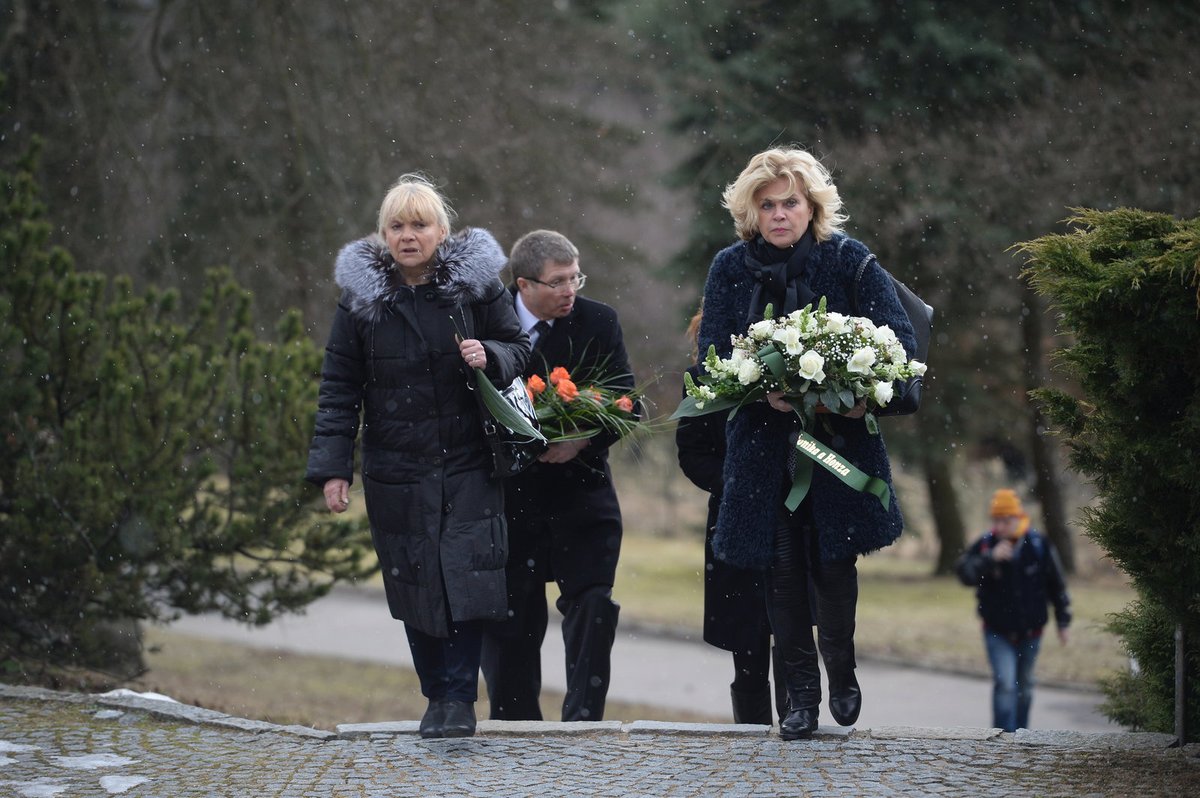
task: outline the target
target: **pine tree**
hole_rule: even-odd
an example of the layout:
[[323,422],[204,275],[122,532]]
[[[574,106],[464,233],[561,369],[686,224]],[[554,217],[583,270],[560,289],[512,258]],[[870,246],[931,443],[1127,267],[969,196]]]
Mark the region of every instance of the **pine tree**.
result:
[[[1108,682],[1106,713],[1123,724],[1170,733],[1175,701],[1174,628],[1183,629],[1189,673],[1200,673],[1200,475],[1193,461],[1200,444],[1200,218],[1181,221],[1165,214],[1120,208],[1113,211],[1080,210],[1069,222],[1076,228],[1068,234],[1046,236],[1020,246],[1030,260],[1025,273],[1036,290],[1049,298],[1059,315],[1061,332],[1071,335],[1072,343],[1059,352],[1059,363],[1081,382],[1082,399],[1049,388],[1034,392],[1070,446],[1072,465],[1094,481],[1101,501],[1085,515],[1085,530],[1131,578],[1140,598],[1111,624],[1140,668]],[[1192,719],[1189,741],[1200,739],[1200,681],[1193,678],[1184,684],[1187,716]]]
[[339,581],[366,576],[368,543],[362,522],[331,521],[318,511],[313,490],[301,481],[315,404],[320,353],[304,333],[296,313],[286,314],[270,342],[259,337],[250,297],[225,270],[211,270],[199,296],[186,309],[177,291],[134,290],[130,280],[79,271],[67,251],[49,244],[51,229],[34,180],[36,145],[11,173],[0,171],[0,440],[5,451],[0,460],[0,663],[31,678],[54,679],[64,666],[112,667],[118,657],[110,631],[210,610],[256,625],[308,604]]

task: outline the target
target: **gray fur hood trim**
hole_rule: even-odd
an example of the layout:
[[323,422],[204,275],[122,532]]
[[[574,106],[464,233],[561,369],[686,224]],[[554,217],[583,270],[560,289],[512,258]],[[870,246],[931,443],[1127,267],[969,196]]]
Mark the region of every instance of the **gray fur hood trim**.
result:
[[[508,262],[504,252],[494,237],[483,228],[465,228],[442,243],[435,254],[432,282],[447,299],[455,303],[472,303],[490,299],[498,289],[500,272]],[[395,289],[394,277],[395,263],[383,239],[376,234],[346,244],[338,253],[335,264],[335,282],[344,291],[343,300],[353,315],[372,321],[378,320]]]

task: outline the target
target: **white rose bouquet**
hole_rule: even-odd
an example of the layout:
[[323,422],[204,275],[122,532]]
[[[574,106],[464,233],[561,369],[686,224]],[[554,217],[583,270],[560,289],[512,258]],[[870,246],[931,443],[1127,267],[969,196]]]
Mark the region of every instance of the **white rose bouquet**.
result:
[[891,328],[874,324],[870,319],[827,311],[824,296],[815,309],[811,305],[779,318],[773,318],[769,305],[764,319],[750,326],[746,334],[733,337],[733,350],[729,358],[719,358],[711,346],[704,361],[704,373],[698,382],[685,375],[687,395],[673,417],[692,416],[729,409],[765,398],[768,392],[779,391],[785,393],[810,430],[820,407],[835,413],[846,413],[861,401],[865,404],[868,429],[874,434],[879,430],[872,411],[886,406],[894,394],[893,382],[925,374],[926,364],[910,359]]
[[853,489],[877,496],[885,508],[890,504],[890,491],[885,481],[864,473],[811,435],[819,412],[847,413],[861,401],[866,408],[864,419],[870,434],[878,434],[878,423],[872,411],[885,407],[894,395],[894,382],[925,374],[926,364],[909,358],[892,329],[875,325],[870,319],[827,311],[824,296],[814,310],[811,305],[776,319],[768,305],[762,321],[754,323],[744,335],[734,336],[731,357],[719,358],[711,346],[698,382],[685,373],[687,395],[671,418],[689,417],[726,410],[732,415],[743,405],[766,398],[768,392],[781,391],[803,421],[794,448],[806,457],[798,458],[792,486],[784,505],[794,511],[809,490],[813,465],[821,465]]

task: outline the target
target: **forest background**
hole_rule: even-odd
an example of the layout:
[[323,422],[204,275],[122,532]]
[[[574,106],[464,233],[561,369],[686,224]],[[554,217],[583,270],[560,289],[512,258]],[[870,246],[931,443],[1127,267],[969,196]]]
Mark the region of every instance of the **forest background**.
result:
[[[998,481],[1017,483],[1073,569],[1078,540],[1071,517],[1088,492],[1064,471],[1056,442],[1025,392],[1060,379],[1047,365],[1055,324],[1018,276],[1023,263],[1011,246],[1059,229],[1070,208],[1134,206],[1188,217],[1196,213],[1200,59],[1193,42],[1200,12],[1188,4],[1073,0],[1055,3],[893,2],[862,0],[668,2],[661,0],[395,2],[88,0],[69,4],[15,0],[0,11],[0,70],[9,78],[0,123],[5,151],[21,150],[34,133],[44,139],[39,178],[56,227],[53,235],[85,268],[182,291],[184,302],[198,301],[206,269],[223,264],[256,295],[256,323],[271,331],[288,308],[299,308],[311,339],[322,344],[336,297],[331,261],[341,244],[372,231],[378,200],[399,173],[421,169],[441,184],[464,225],[488,227],[506,247],[535,226],[559,229],[579,244],[590,295],[618,307],[635,369],[664,417],[674,405],[691,352],[682,331],[697,306],[710,257],[735,237],[718,197],[751,154],[775,143],[797,143],[817,153],[832,170],[851,217],[848,230],[938,310],[925,405],[918,415],[885,422],[908,514],[907,546],[943,574],[981,521],[980,496]],[[700,530],[701,502],[674,471],[669,435],[628,446],[616,469],[623,485],[652,485],[659,493],[629,508],[629,526],[646,531]]]

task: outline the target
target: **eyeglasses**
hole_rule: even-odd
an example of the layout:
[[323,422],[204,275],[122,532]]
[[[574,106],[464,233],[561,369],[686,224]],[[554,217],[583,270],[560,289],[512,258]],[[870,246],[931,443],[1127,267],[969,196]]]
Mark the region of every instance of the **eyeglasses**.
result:
[[573,277],[566,279],[560,279],[549,283],[533,278],[524,278],[531,282],[536,283],[547,287],[553,291],[559,291],[569,286],[575,290],[579,290],[583,288],[586,283],[587,277],[584,273],[577,273]]

